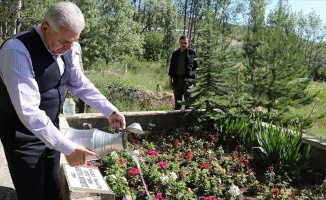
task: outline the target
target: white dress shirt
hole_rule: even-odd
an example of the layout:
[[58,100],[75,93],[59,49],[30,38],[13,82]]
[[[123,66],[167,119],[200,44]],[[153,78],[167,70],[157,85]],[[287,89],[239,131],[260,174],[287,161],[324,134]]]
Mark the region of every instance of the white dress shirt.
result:
[[[36,82],[30,55],[28,51],[21,41],[15,38],[12,38],[7,41],[0,50],[0,77],[5,84],[16,112],[19,118],[26,127],[29,130],[42,141],[44,142],[47,147],[55,149],[66,155],[69,155],[73,152],[77,145],[71,141],[65,138],[63,134],[55,127],[44,111],[39,109],[41,99],[37,82]],[[82,72],[79,66],[79,61],[74,61],[67,86],[72,95],[83,100],[86,103],[103,114],[107,119],[117,108],[113,105],[102,95]],[[61,72],[64,72],[64,64],[60,56],[57,60]],[[39,24],[36,28],[36,30],[44,42],[44,40]]]

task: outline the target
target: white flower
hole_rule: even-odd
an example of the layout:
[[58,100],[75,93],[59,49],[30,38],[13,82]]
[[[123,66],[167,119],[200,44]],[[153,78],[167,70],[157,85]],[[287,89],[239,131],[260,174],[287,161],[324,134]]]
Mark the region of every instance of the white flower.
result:
[[239,196],[240,194],[240,190],[237,186],[233,185],[229,188],[231,189],[228,191],[231,195],[233,197]]
[[134,153],[137,155],[139,155],[139,150],[134,150]]
[[181,199],[183,195],[183,194],[179,192],[179,193],[176,194],[176,199]]
[[125,198],[124,196],[122,200],[132,200],[132,199],[131,195],[126,195]]
[[217,178],[218,185],[219,184],[223,183],[222,182],[220,178]]
[[144,157],[139,157],[139,159],[138,159],[140,163],[143,162],[144,162]]
[[110,154],[112,155],[110,156],[116,156],[117,154],[117,152],[116,151],[112,151]]
[[127,182],[127,179],[125,177],[121,177],[121,179]]
[[171,172],[170,174],[173,180],[176,180],[178,177],[176,173],[175,172]]
[[111,178],[116,179],[116,176],[113,174],[111,174],[110,177],[113,177]]
[[168,182],[168,176],[163,173],[161,177],[160,178],[161,183],[164,185]]

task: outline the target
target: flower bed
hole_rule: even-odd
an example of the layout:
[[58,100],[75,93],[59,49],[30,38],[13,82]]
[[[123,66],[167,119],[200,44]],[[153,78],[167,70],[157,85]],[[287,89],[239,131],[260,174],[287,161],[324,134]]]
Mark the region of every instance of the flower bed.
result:
[[[207,130],[200,126],[189,127],[187,130],[183,127],[171,130],[155,130],[154,125],[145,135],[128,134],[128,148],[138,156],[147,189],[152,199],[160,200],[165,199],[259,199],[326,199],[326,192],[325,171],[319,171],[309,168],[303,169],[294,176],[286,173],[280,174],[276,173],[273,166],[265,166],[255,155],[247,153],[240,144],[234,145],[227,144],[222,139],[220,133],[213,130]],[[149,199],[140,176],[140,172],[132,158],[126,151],[117,151],[100,160],[100,168],[111,188],[114,192],[117,200],[138,199]],[[232,129],[227,132],[232,136]]]

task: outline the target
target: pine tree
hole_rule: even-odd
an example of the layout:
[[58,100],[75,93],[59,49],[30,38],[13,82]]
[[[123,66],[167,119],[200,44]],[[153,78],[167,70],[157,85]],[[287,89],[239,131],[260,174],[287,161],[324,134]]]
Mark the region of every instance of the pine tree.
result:
[[269,14],[267,21],[263,19],[265,15],[264,11],[266,5],[264,0],[251,0],[251,13],[248,28],[248,32],[244,41],[244,54],[247,61],[246,63],[247,75],[246,83],[249,89],[248,92],[254,100],[252,107],[254,115],[260,110],[260,117],[264,117],[266,121],[277,123],[283,123],[287,124],[292,120],[293,116],[288,115],[290,108],[310,104],[314,99],[316,95],[308,95],[306,89],[309,83],[309,79],[305,79],[308,75],[303,52],[304,41],[295,34],[295,22],[288,10],[284,0],[280,0],[277,8]]
[[193,111],[197,112],[198,110],[205,109],[205,112],[198,112],[201,113],[200,120],[213,119],[218,119],[225,115],[238,113],[239,109],[238,99],[241,95],[239,84],[242,83],[238,81],[239,75],[241,73],[240,64],[237,64],[236,57],[238,48],[233,47],[231,44],[231,39],[223,35],[220,31],[220,27],[217,27],[216,17],[210,9],[208,9],[204,12],[206,13],[203,28],[199,30],[199,38],[197,48],[197,60],[199,64],[199,67],[196,72],[197,77],[195,81],[197,85],[191,89],[192,96],[186,104],[193,106]]

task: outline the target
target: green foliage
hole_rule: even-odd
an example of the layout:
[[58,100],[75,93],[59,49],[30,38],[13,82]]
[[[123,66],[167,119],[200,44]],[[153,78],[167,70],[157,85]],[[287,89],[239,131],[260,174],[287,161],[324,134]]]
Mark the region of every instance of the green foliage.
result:
[[152,61],[156,61],[160,60],[162,53],[163,39],[163,35],[155,31],[151,32],[146,32],[144,35],[144,43],[143,47],[144,49],[144,53],[143,55],[146,60]]
[[311,152],[310,151],[310,145],[305,145],[302,141],[302,132],[294,130],[290,130],[283,127],[278,127],[271,124],[265,124],[260,122],[262,121],[258,121],[254,124],[256,137],[258,144],[257,148],[259,151],[256,156],[262,161],[266,167],[272,166],[279,172],[285,173],[284,172],[296,174],[300,172],[300,170],[304,168],[308,165]]
[[[266,109],[267,113],[262,113],[265,121],[273,121],[277,123],[289,124],[290,120],[287,115],[289,111],[290,107],[296,107],[310,104],[318,94],[307,95],[306,89],[309,84],[309,79],[305,79],[308,75],[303,52],[304,46],[304,42],[296,36],[295,29],[295,20],[289,13],[289,11],[283,1],[279,1],[280,5],[274,11],[269,14],[267,24],[264,19],[264,1],[256,0],[251,3],[251,15],[252,19],[248,25],[248,31],[244,41],[244,57],[248,60],[245,64],[246,70],[246,83],[248,90],[248,94],[253,98],[252,107],[253,111],[258,108]],[[308,120],[301,126],[309,126]]]
[[218,30],[220,29],[214,25],[216,24],[215,15],[208,9],[206,12],[206,20],[203,29],[199,30],[201,34],[197,47],[198,51],[197,60],[199,64],[199,67],[196,71],[196,87],[195,87],[189,91],[194,95],[185,103],[191,105],[195,110],[204,109],[206,110],[200,118],[203,119],[217,119],[221,117],[225,114],[230,114],[238,110],[239,104],[234,103],[234,98],[239,98],[240,91],[236,90],[241,82],[238,81],[239,76],[238,76],[241,71],[236,61],[237,49],[231,46],[231,40],[220,32]]
[[226,117],[215,122],[214,126],[219,134],[219,139],[227,146],[232,149],[239,148],[238,145],[241,144],[246,149],[250,151],[257,148],[256,156],[266,168],[272,166],[279,172],[284,173],[284,172],[296,174],[306,167],[309,162],[310,154],[310,145],[305,145],[302,141],[302,132],[296,130],[286,129],[286,128],[265,123],[260,120],[254,122],[248,118],[244,117]]
[[170,59],[171,56],[176,47],[177,49],[176,42],[177,41],[176,36],[177,22],[178,17],[177,12],[177,7],[173,5],[173,1],[169,0],[168,2],[167,0],[166,11],[165,15],[164,13],[163,24],[164,37],[163,40],[163,51],[162,56],[165,61],[165,66],[168,66]]
[[241,143],[242,144],[248,147],[253,146],[253,143],[255,139],[250,134],[250,118],[245,116],[241,117],[225,116],[225,117],[218,120],[214,122],[214,126],[216,130],[217,130],[219,134],[219,138],[229,146],[233,146],[234,148]]

